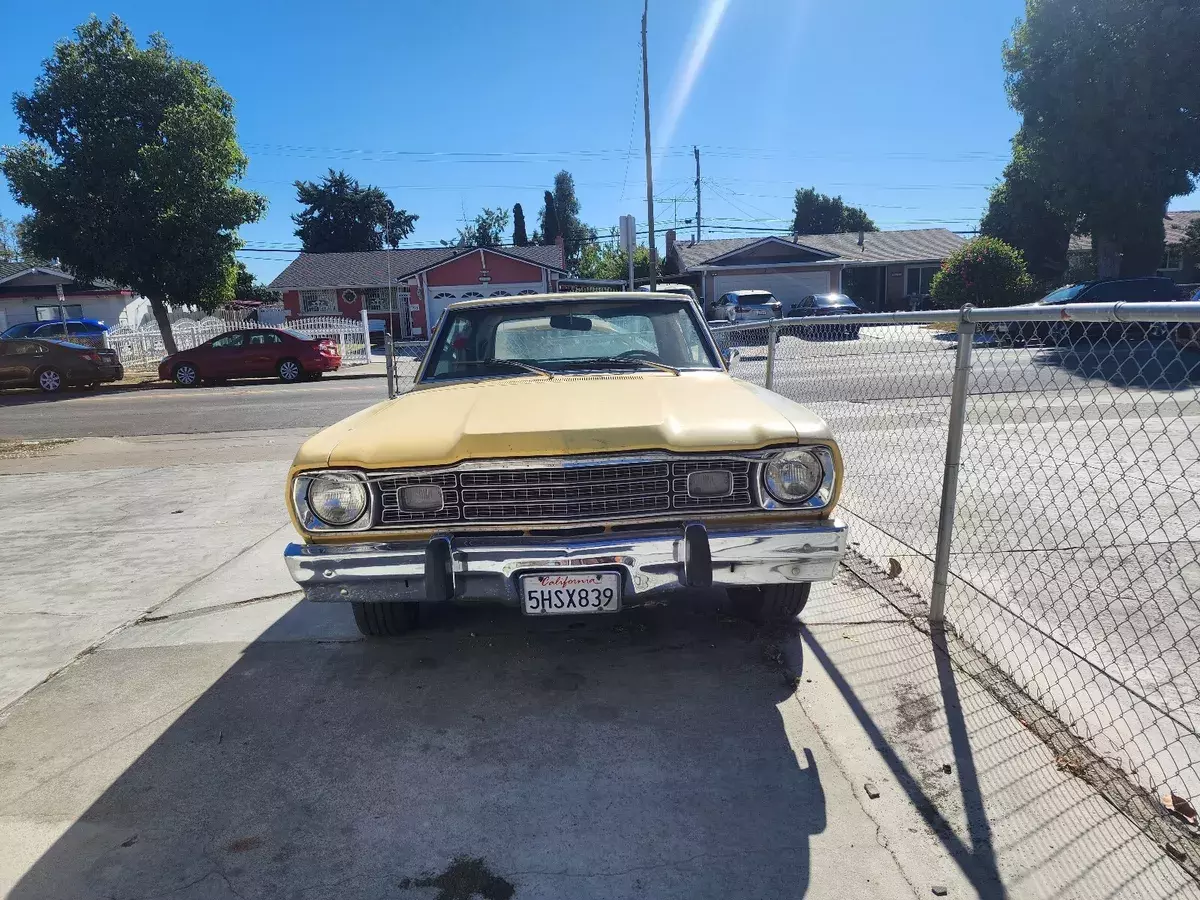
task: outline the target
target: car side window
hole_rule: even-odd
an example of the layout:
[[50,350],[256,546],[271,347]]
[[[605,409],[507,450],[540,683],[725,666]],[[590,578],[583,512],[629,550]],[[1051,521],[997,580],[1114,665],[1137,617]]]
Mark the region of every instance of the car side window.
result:
[[228,334],[220,337],[214,340],[211,346],[215,349],[230,349],[243,347],[245,334],[238,332]]
[[281,344],[282,340],[280,336],[273,332],[258,332],[251,335],[249,342],[251,346],[258,345],[277,344]]
[[68,333],[77,335],[82,334],[91,334],[96,330],[85,324],[76,322],[78,323],[68,323]]
[[15,355],[38,355],[44,352],[44,348],[39,344],[28,342],[13,342],[14,346],[10,348],[9,352]]

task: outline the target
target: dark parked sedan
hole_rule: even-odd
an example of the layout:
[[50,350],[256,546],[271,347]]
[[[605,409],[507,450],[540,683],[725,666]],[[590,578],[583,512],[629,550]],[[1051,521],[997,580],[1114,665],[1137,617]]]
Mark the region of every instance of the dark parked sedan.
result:
[[848,295],[837,293],[827,293],[807,296],[791,306],[789,317],[812,319],[820,317],[824,320],[818,324],[806,325],[804,331],[819,337],[858,339],[860,326],[856,324],[841,324],[826,318],[861,313],[860,309]]
[[69,384],[90,387],[100,383],[120,380],[124,374],[123,368],[115,351],[95,348],[58,341],[35,339],[2,339],[0,343],[0,385],[7,387],[37,387],[47,393],[57,393]]
[[[1168,277],[1137,277],[1121,279],[1106,279],[1069,285],[1059,288],[1033,303],[1029,307],[1064,306],[1085,303],[1145,302],[1171,302],[1182,299],[1178,286]],[[1085,338],[1092,339],[1104,338],[1134,340],[1147,336],[1155,338],[1165,335],[1168,330],[1165,326],[1150,324],[1119,324],[1068,322],[1023,322],[997,323],[995,330],[1000,337],[1015,344],[1023,344],[1036,341],[1044,344],[1073,343]]]
[[187,387],[198,385],[202,381],[218,381],[235,378],[276,376],[288,384],[308,377],[318,377],[326,371],[337,371],[342,361],[333,340],[312,338],[302,333],[284,329],[252,329],[228,332],[195,347],[168,356],[159,363],[159,378]]

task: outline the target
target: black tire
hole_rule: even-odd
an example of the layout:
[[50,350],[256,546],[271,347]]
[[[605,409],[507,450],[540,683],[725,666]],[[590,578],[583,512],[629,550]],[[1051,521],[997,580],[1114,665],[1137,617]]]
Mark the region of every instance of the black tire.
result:
[[176,365],[172,373],[172,380],[178,385],[182,387],[193,387],[198,386],[201,382],[199,372],[193,364],[184,362]]
[[370,637],[385,637],[402,635],[416,627],[419,617],[419,605],[414,602],[352,602],[354,618],[359,631],[364,635]]
[[786,583],[762,586],[730,589],[729,594],[735,610],[740,616],[759,624],[787,623],[793,621],[805,608],[811,592],[811,583]]
[[306,376],[303,367],[298,360],[289,358],[280,361],[277,367],[277,373],[281,381],[285,383],[296,383],[300,381]]
[[60,393],[66,385],[66,381],[65,377],[60,370],[52,366],[48,366],[37,372],[36,379],[37,385],[43,393]]

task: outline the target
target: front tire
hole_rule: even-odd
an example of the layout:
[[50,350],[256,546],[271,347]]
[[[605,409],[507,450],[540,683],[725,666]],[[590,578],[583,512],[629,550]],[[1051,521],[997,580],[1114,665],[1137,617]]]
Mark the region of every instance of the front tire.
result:
[[403,635],[417,626],[420,606],[416,603],[394,602],[352,602],[354,619],[360,633],[369,637],[386,637]]
[[57,393],[61,391],[65,383],[64,377],[60,371],[52,367],[47,367],[39,372],[37,376],[37,382],[38,386],[43,393]]
[[175,383],[182,387],[196,387],[200,382],[200,376],[195,366],[189,363],[183,363],[175,367],[172,377]]
[[294,359],[285,359],[280,362],[277,369],[277,373],[281,381],[285,383],[295,383],[300,381],[304,376],[304,371],[300,363]]
[[729,594],[735,610],[740,616],[759,624],[779,624],[792,622],[805,608],[811,592],[811,583],[786,583],[730,589]]

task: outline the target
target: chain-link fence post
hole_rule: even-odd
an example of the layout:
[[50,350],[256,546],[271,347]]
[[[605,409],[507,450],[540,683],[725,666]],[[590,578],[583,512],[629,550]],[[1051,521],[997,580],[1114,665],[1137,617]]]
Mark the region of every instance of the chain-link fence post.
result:
[[976,325],[967,319],[972,306],[967,304],[961,311],[957,329],[958,339],[944,463],[944,469],[929,617],[930,623],[939,624],[944,622],[946,596],[957,492],[960,460],[966,405],[969,392],[973,341]]
[[389,399],[397,397],[396,384],[395,355],[395,349],[392,335],[390,328],[385,334],[385,353],[388,395]]
[[767,354],[766,359],[764,384],[766,388],[771,389],[773,382],[773,373],[776,351],[776,346],[778,335],[778,324],[776,319],[768,324],[767,335]]

